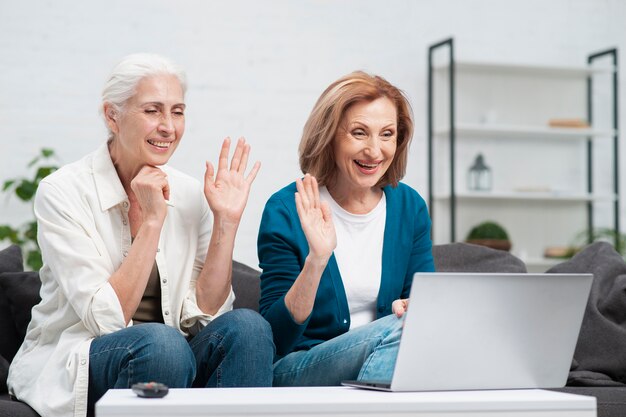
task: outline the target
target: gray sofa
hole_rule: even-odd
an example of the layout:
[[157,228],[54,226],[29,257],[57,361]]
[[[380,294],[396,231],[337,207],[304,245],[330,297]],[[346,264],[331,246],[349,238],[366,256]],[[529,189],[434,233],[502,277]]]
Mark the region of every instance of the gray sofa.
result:
[[[553,268],[552,272],[591,272],[595,274],[594,284],[567,386],[557,390],[578,394],[596,396],[599,417],[626,416],[626,332],[616,331],[621,327],[626,328],[626,300],[623,313],[615,312],[621,301],[607,304],[606,300],[613,296],[617,300],[626,293],[626,265],[620,256],[607,244],[594,244],[572,259]],[[39,280],[37,272],[23,272],[20,249],[14,246],[0,252],[0,331],[3,335],[0,344],[0,417],[39,417],[28,405],[11,399],[7,393],[5,381],[9,363],[22,341],[30,316],[30,308],[39,301]],[[521,260],[505,252],[463,243],[434,246],[433,251],[437,271],[482,272],[526,272],[526,267]],[[233,287],[237,298],[234,308],[248,308],[258,311],[259,289],[259,271],[237,262],[233,262]],[[607,342],[612,348],[605,354]],[[615,354],[620,348],[625,354]]]

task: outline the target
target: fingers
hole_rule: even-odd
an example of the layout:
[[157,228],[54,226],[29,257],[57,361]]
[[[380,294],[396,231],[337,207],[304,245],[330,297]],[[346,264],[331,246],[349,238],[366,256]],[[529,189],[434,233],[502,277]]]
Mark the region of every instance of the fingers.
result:
[[297,190],[302,193],[303,202],[305,207],[320,208],[320,201],[318,188],[317,181],[314,177],[307,173],[301,181],[302,189]]
[[213,165],[210,162],[206,161],[205,164],[206,168],[205,173],[204,183],[205,181],[205,187],[209,186],[209,187],[213,185],[214,183],[214,177],[215,173]]
[[319,193],[319,189],[318,184],[316,178],[312,176],[311,179],[311,187],[313,192],[313,196],[316,203],[316,206],[319,206],[320,198]]
[[[302,206],[303,209],[308,209],[311,205],[308,194],[306,192],[304,184],[302,180],[298,178],[296,181],[297,194],[300,196],[300,199]],[[306,174],[305,176],[305,181],[306,179]]]
[[299,192],[295,192],[295,200],[297,212],[299,218],[301,223],[302,223],[304,214],[304,210],[302,202],[302,198]]
[[[240,167],[245,148],[246,148],[245,140],[242,136],[238,140],[233,156],[231,160],[230,169],[232,171],[241,172]],[[247,154],[246,156],[246,162],[247,160]],[[248,148],[249,151],[249,145]],[[244,169],[245,171],[245,166]]]
[[242,154],[240,163],[239,164],[238,170],[242,175],[244,174],[247,167],[248,159],[251,147],[248,143],[245,143]]
[[332,220],[332,212],[329,205],[326,201],[322,201],[320,205],[321,210],[322,212],[323,220],[328,223],[333,221]]
[[246,178],[246,181],[250,184],[254,181],[256,177],[258,172],[260,169],[261,165],[260,161],[256,161],[251,171]]
[[223,142],[219,157],[218,164],[218,171],[224,170],[228,168],[228,158],[230,146],[230,138],[226,137]]
[[161,201],[164,205],[170,196],[170,188],[167,176],[162,170],[156,167],[145,165],[131,181],[131,187],[137,198],[142,209],[153,210],[155,202]]
[[166,180],[165,185],[162,189],[163,195],[165,200],[169,202],[170,196],[170,189],[169,184]]
[[[242,136],[238,139],[236,147],[230,163],[230,168],[228,168],[228,160],[230,145],[230,137],[225,138],[221,148],[219,158],[217,170],[217,176],[220,176],[219,172],[223,170],[228,170],[239,174],[243,177],[247,168],[251,147]],[[257,161],[250,172],[244,179],[250,184],[255,180],[257,174],[260,169],[260,162]]]
[[398,299],[392,302],[392,311],[398,318],[402,317],[407,310],[408,308],[409,300],[407,299]]
[[297,192],[295,193],[296,199],[296,203],[299,215],[301,216],[310,209],[314,209],[318,208],[321,210],[323,221],[331,221],[332,219],[331,211],[328,203],[320,201],[318,185],[316,179],[309,174],[305,174],[303,179],[297,178],[296,183]]

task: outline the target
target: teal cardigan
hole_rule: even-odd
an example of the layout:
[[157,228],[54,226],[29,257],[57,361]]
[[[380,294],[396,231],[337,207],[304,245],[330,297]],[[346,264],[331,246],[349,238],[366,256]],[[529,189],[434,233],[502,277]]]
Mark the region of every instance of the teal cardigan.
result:
[[[294,195],[296,191],[295,182],[275,193],[268,201],[263,212],[258,239],[258,254],[262,271],[261,284],[260,312],[272,327],[278,358],[294,351],[306,349],[349,331],[350,315],[345,291],[335,257],[331,256],[321,278],[312,313],[304,323],[297,324],[285,306],[284,297],[302,270],[309,248],[296,211]],[[386,198],[386,219],[383,248],[381,284],[377,300],[377,318],[391,314],[391,305],[395,299],[408,297],[414,272],[434,272],[430,231],[430,220],[425,202],[417,192],[401,182],[397,187],[385,186],[384,190]]]

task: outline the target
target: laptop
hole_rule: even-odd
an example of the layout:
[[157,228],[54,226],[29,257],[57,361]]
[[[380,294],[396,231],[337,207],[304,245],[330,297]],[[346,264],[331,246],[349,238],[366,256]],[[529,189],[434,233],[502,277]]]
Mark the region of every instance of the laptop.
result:
[[430,391],[553,388],[563,387],[566,383],[593,278],[593,274],[435,273],[415,273],[392,381],[342,381],[343,385],[390,391]]

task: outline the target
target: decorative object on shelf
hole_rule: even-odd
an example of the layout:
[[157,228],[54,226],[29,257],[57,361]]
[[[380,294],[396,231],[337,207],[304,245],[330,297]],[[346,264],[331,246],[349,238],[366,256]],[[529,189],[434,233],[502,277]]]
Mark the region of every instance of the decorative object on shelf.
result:
[[626,234],[618,232],[611,228],[605,227],[600,227],[592,230],[590,235],[588,230],[583,230],[576,234],[571,244],[567,246],[560,246],[546,247],[544,254],[544,258],[560,258],[567,259],[572,257],[582,250],[586,246],[591,242],[605,242],[611,244],[622,257],[626,258]]
[[560,119],[550,119],[548,123],[549,126],[555,128],[589,128],[590,126],[586,120],[578,118],[562,118]]
[[559,259],[568,259],[572,257],[582,249],[580,247],[572,246],[551,246],[545,248],[544,253],[544,258]]
[[492,187],[492,176],[491,169],[485,164],[483,154],[478,154],[475,159],[473,164],[470,168],[468,174],[468,190],[473,191],[490,191]]
[[475,244],[500,250],[509,251],[512,245],[505,229],[497,223],[490,221],[486,221],[472,228],[469,233],[466,239],[467,243]]
[[614,247],[616,251],[622,255],[626,260],[626,234],[621,232],[617,232],[613,229],[608,227],[599,227],[592,229],[591,233],[587,230],[583,230],[578,233],[573,240],[573,244],[570,246],[581,248],[591,242],[596,242],[600,241],[609,243]]

